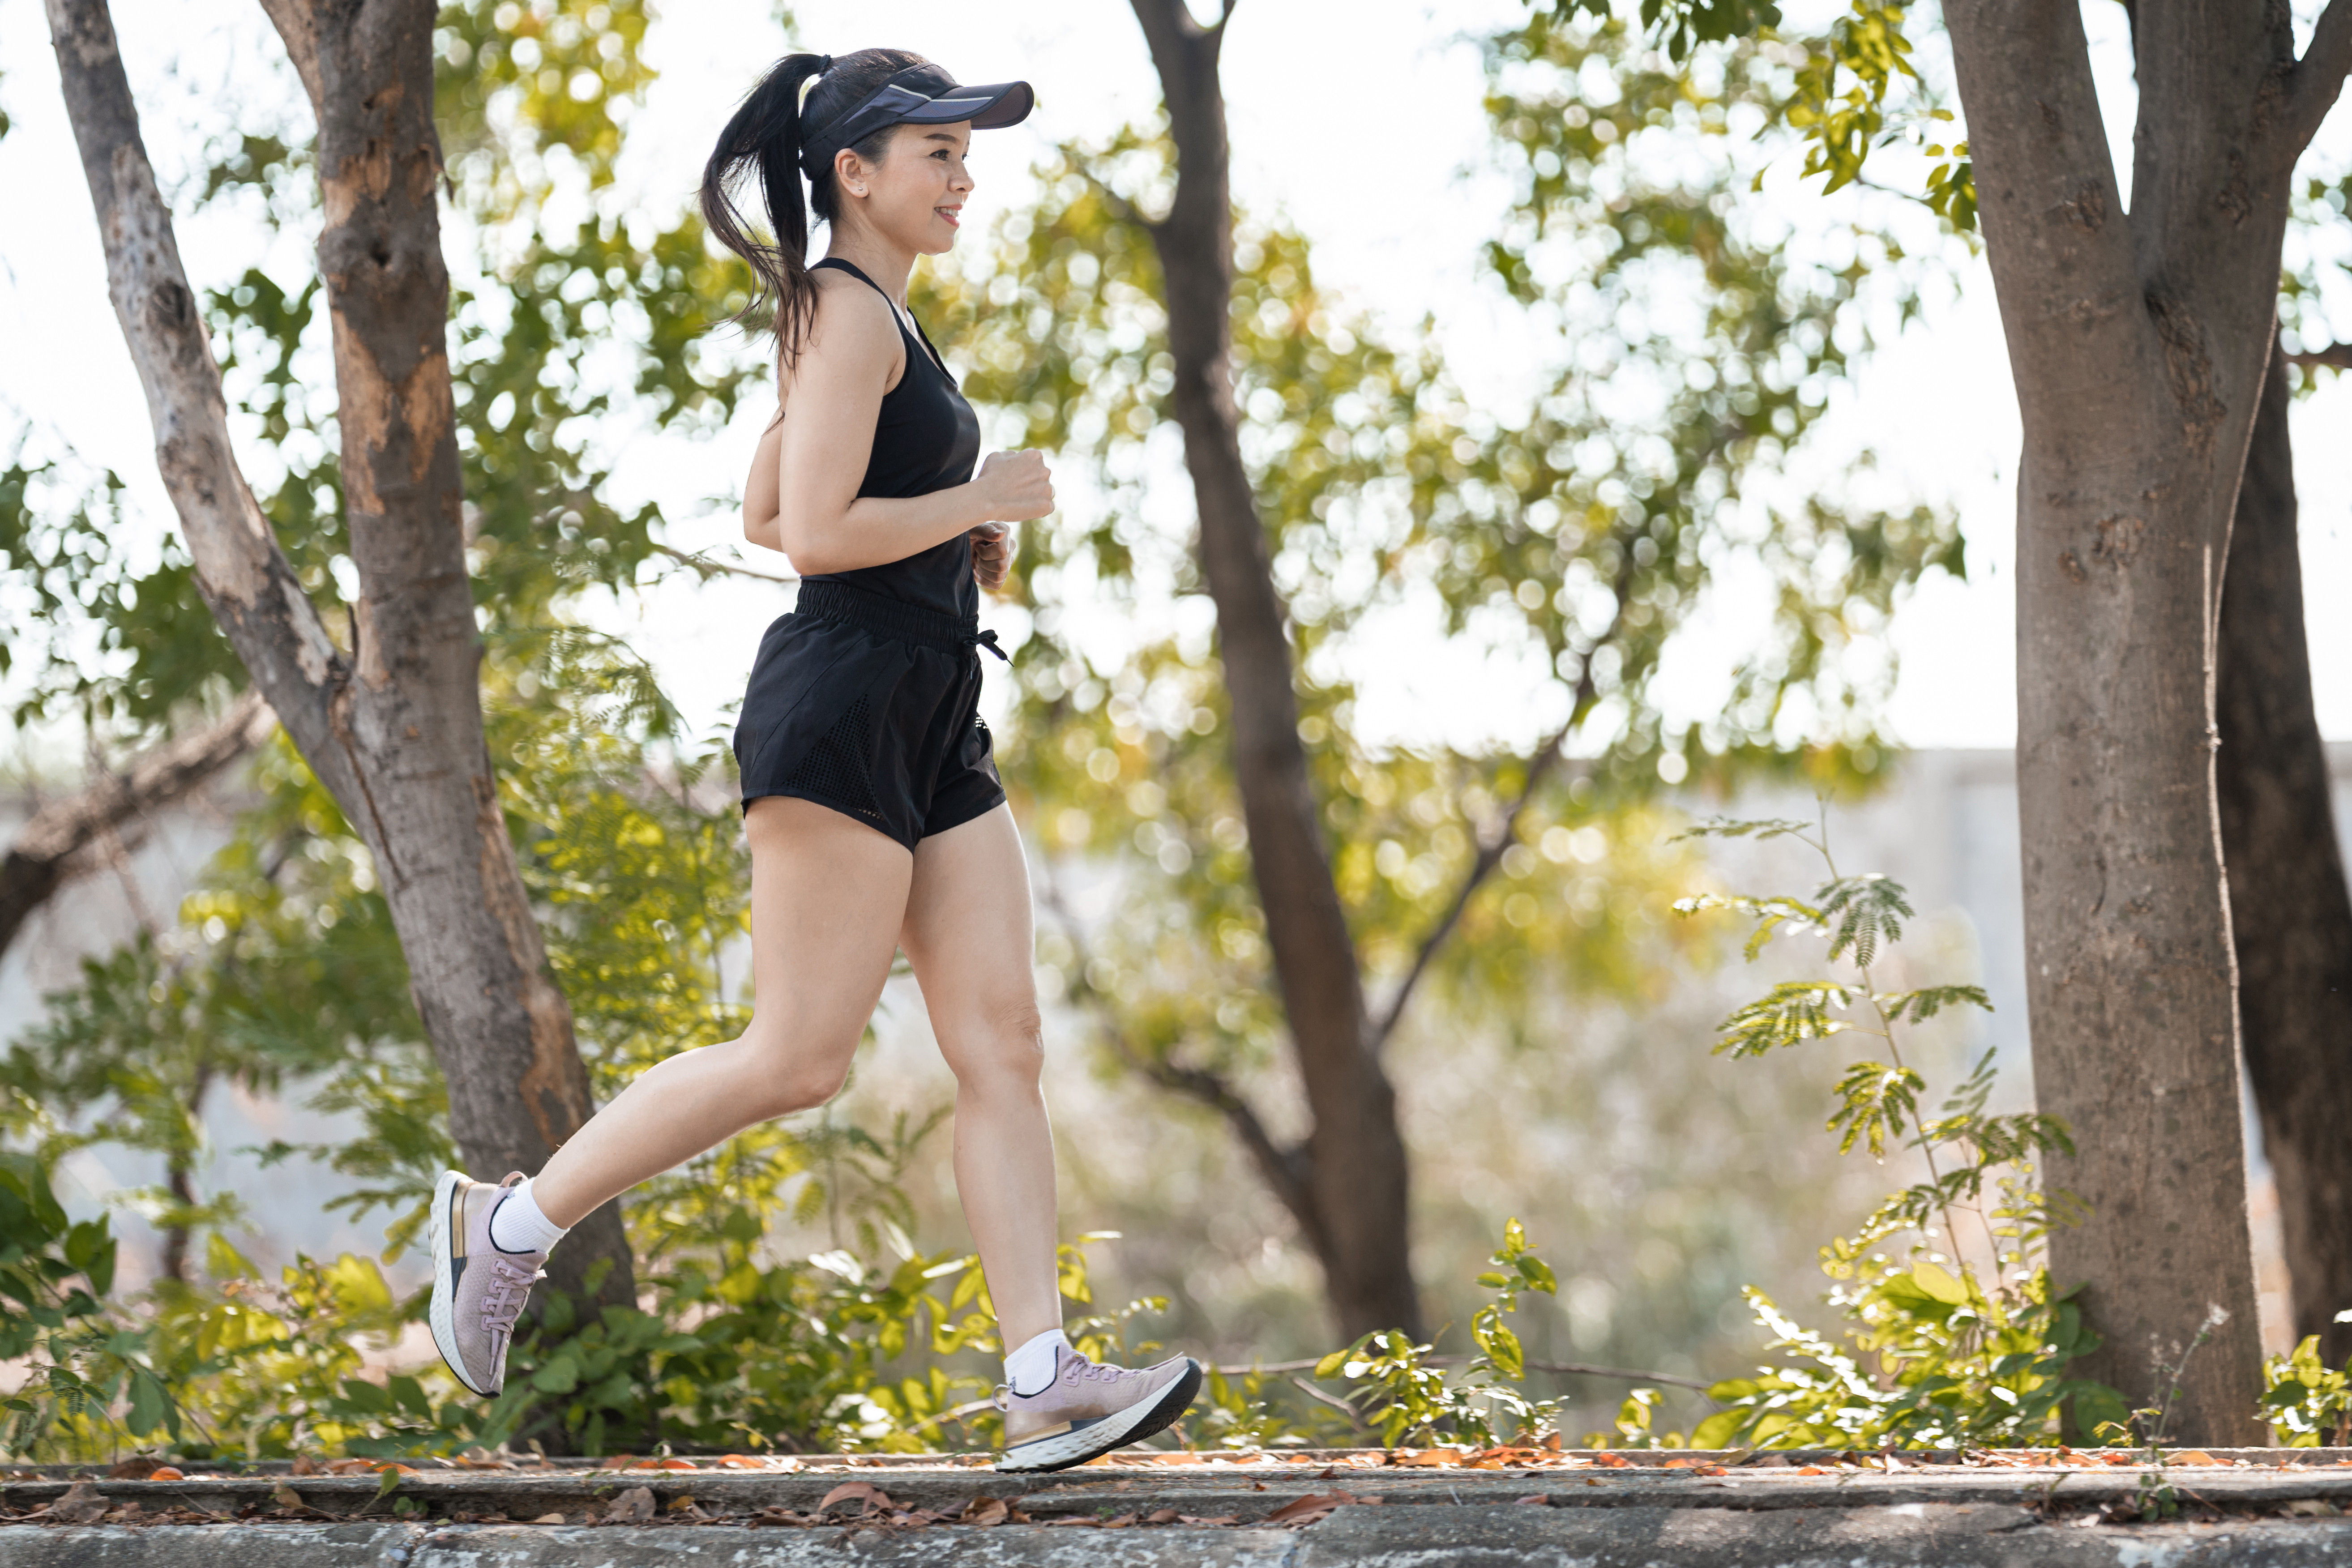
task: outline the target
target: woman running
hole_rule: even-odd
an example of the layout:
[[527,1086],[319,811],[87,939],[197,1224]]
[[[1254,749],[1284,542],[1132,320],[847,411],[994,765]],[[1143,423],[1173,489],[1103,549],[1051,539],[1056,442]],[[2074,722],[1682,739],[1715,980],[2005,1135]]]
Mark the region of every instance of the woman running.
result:
[[[904,302],[915,258],[950,249],[972,182],[964,162],[971,132],[1018,123],[1034,102],[1026,82],[960,87],[944,69],[904,50],[869,49],[840,58],[794,54],[771,69],[724,129],[700,187],[709,229],[751,265],[774,306],[781,402],[746,483],[745,536],[787,554],[803,575],[797,607],[765,632],[734,739],[752,861],[753,1020],[741,1038],[674,1055],[643,1074],[529,1178],[516,1173],[496,1185],[445,1172],[434,1194],[432,1331],[453,1373],[478,1394],[500,1390],[512,1328],[551,1247],[597,1206],[756,1123],[820,1105],[840,1090],[898,948],[907,952],[957,1089],[953,1158],[959,1193],[987,1279],[1004,1347],[1003,1469],[1061,1469],[1162,1430],[1190,1408],[1202,1371],[1183,1356],[1139,1371],[1094,1364],[1061,1331],[1054,1154],[1041,1082],[1043,1046],[1032,974],[1032,906],[1023,852],[978,710],[982,645],[1003,658],[976,625],[980,587],[1001,584],[1011,559],[1006,525],[1047,515],[1054,491],[1039,453],[995,453],[978,468],[978,420]],[[774,242],[751,237],[729,187],[749,174],[761,185]],[[829,226],[828,254],[812,268],[805,258],[809,211]]]

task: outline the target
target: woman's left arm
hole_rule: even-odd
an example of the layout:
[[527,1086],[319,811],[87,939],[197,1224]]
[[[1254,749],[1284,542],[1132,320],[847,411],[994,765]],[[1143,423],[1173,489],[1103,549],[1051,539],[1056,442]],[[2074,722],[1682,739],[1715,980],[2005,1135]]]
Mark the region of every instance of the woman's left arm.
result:
[[781,412],[762,434],[745,487],[743,507],[744,537],[751,543],[782,553],[780,457],[782,442],[782,419]]

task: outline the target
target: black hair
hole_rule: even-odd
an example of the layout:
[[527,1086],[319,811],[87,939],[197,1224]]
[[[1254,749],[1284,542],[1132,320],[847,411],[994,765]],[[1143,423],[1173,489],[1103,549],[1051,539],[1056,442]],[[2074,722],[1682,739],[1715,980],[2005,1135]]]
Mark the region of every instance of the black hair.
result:
[[[772,326],[785,363],[794,360],[813,321],[816,292],[806,264],[811,216],[831,225],[837,217],[839,193],[830,164],[813,173],[805,205],[802,190],[804,124],[822,126],[854,108],[899,72],[928,62],[923,56],[901,49],[871,48],[835,58],[811,54],[789,55],[769,69],[725,126],[705,169],[700,189],[700,208],[711,234],[751,265],[758,281],[755,296],[738,320],[749,318],[772,299]],[[756,170],[772,239],[759,238],[729,190],[743,175]],[[868,162],[878,162],[896,126],[885,124],[850,149]]]

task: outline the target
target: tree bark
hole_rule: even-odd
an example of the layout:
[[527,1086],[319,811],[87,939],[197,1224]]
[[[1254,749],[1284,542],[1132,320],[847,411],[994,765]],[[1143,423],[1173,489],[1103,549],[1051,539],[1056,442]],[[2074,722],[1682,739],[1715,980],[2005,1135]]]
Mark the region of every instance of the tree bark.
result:
[[102,773],[77,795],[43,806],[24,827],[0,859],[0,953],[5,953],[28,918],[77,872],[82,852],[110,830],[117,831],[188,795],[259,746],[276,727],[276,719],[257,693],[247,692],[215,721],[139,756],[121,771]]
[[2084,1282],[2085,1312],[2106,1343],[2081,1367],[2137,1404],[2163,1404],[2180,1366],[2169,1437],[2199,1443],[2256,1444],[2260,1356],[2245,1202],[2230,908],[2222,879],[2213,770],[2213,677],[2222,575],[2239,480],[2272,341],[2288,184],[2308,110],[2284,10],[2142,0],[2135,11],[2140,100],[2129,217],[2119,201],[2077,9],[2020,0],[1949,0],[1947,9],[1982,219],[2025,431],[2019,481],[2019,780],[2034,1066],[2041,1108],[2069,1123],[2079,1152],[2050,1175],[2092,1205],[2087,1222],[2053,1236],[2052,1267],[2063,1283]]
[[1332,873],[1298,722],[1285,608],[1273,584],[1267,542],[1240,447],[1231,373],[1232,218],[1226,126],[1218,67],[1224,24],[1202,26],[1181,0],[1132,0],[1161,82],[1179,163],[1179,184],[1168,216],[1150,227],[1162,268],[1174,383],[1171,396],[1200,514],[1199,562],[1218,616],[1219,646],[1230,695],[1235,773],[1276,971],[1313,1123],[1304,1152],[1308,1211],[1297,1217],[1326,1273],[1328,1293],[1343,1335],[1397,1326],[1418,1334],[1422,1321],[1410,1264],[1408,1163],[1392,1088],[1375,1053],[1356,952]]
[[2326,756],[2314,710],[2297,538],[2298,516],[2287,416],[2291,399],[2284,357],[2275,353],[2262,397],[2237,506],[2221,610],[2217,703],[2221,745],[2215,766],[2238,974],[2242,1045],[2279,1195],[2295,1336],[2320,1335],[2323,1355],[2338,1365],[2352,1355],[2352,1325],[2334,1321],[2352,1302],[2352,905],[2334,817]]
[[[510,1169],[535,1170],[593,1110],[567,1005],[551,979],[498,802],[479,710],[478,638],[465,563],[446,326],[448,296],[435,203],[443,171],[432,114],[433,0],[268,0],[319,119],[318,159],[325,218],[318,252],[331,308],[349,523],[358,582],[349,654],[336,647],[260,514],[231,452],[221,382],[145,151],[105,0],[47,0],[65,95],[104,239],[110,293],[150,403],[161,472],[183,522],[201,593],[295,743],[369,847],[410,968],[413,994],[447,1087],[453,1135],[470,1168],[491,1180]],[[550,1261],[552,1282],[581,1299],[624,1305],[635,1300],[629,1253],[614,1205],[592,1215]]]

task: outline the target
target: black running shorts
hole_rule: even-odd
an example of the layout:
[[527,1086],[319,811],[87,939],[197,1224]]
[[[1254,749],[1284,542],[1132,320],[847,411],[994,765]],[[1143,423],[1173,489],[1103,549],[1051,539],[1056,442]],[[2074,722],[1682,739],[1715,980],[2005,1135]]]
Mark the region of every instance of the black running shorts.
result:
[[919,839],[977,818],[1006,800],[992,762],[991,735],[976,711],[982,684],[978,646],[995,647],[973,622],[828,580],[803,583],[797,607],[767,628],[755,663],[733,741],[744,803],[765,796],[792,796],[824,805],[875,827],[912,850]]

